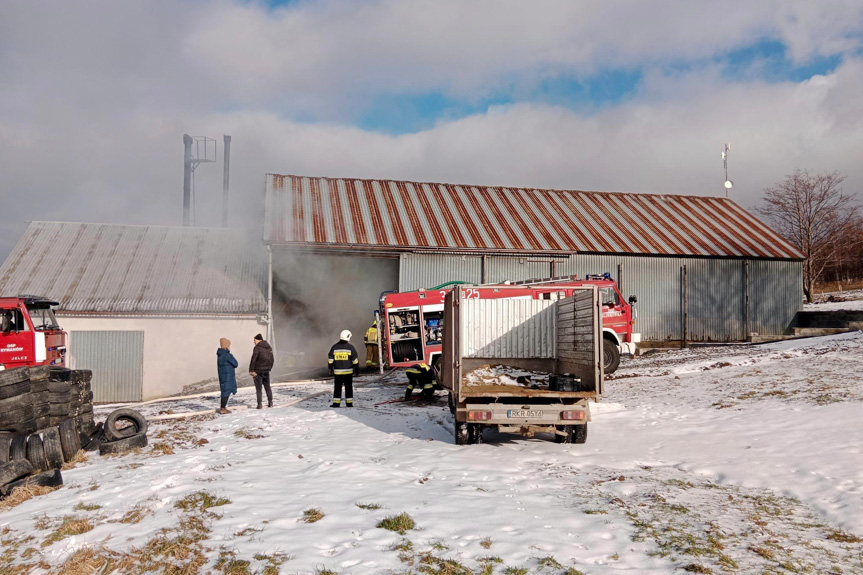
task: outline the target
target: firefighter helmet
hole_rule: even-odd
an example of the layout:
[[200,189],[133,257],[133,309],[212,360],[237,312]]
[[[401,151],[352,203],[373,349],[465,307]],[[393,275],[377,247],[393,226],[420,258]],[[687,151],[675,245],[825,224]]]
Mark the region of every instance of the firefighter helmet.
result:
[[342,330],[340,334],[340,339],[345,341],[349,341],[351,339],[352,335],[350,331],[348,330]]

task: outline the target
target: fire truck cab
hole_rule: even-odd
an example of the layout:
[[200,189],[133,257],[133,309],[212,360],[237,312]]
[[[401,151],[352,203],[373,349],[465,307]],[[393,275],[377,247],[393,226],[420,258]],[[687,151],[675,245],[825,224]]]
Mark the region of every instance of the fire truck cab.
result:
[[65,367],[66,343],[66,333],[59,327],[54,312],[58,302],[36,296],[17,296],[15,297],[0,297],[0,370],[10,369],[18,367],[48,365]]
[[[442,354],[444,297],[457,283],[465,287],[463,282],[452,282],[432,288],[409,292],[383,292],[380,298],[381,338],[384,363],[392,367],[407,367],[421,361],[433,367]],[[522,286],[519,290],[501,290],[498,284],[489,284],[466,287],[464,296],[488,299],[499,297],[518,297],[536,299],[557,299],[571,296],[573,288],[585,285],[597,285],[603,303],[603,355],[606,374],[617,370],[621,354],[634,354],[641,335],[634,332],[636,297],[631,295],[628,302],[624,301],[614,280],[607,273],[603,275],[590,275],[581,280],[575,276],[501,284]]]

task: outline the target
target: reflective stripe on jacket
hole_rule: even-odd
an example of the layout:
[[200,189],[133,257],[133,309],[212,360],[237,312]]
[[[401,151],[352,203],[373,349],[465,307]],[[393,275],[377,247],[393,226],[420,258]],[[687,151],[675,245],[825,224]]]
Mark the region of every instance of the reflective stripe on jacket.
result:
[[335,344],[331,348],[328,355],[328,363],[333,369],[334,375],[344,375],[353,374],[355,368],[359,363],[359,357],[355,348],[347,341],[341,340]]
[[366,331],[365,336],[365,344],[378,344],[378,331],[377,327],[373,325]]

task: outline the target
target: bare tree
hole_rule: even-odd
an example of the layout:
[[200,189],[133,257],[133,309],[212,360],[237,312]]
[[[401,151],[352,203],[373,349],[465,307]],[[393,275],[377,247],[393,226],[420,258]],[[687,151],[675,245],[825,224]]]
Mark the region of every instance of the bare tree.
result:
[[804,293],[808,302],[812,301],[814,284],[818,281],[827,266],[833,264],[837,255],[848,250],[850,242],[860,242],[860,237],[854,233],[859,225],[858,209],[854,202],[854,197],[843,193],[841,186],[846,177],[837,172],[813,174],[797,169],[783,181],[765,190],[762,206],[756,210],[766,217],[774,229],[796,246],[806,257],[803,268]]

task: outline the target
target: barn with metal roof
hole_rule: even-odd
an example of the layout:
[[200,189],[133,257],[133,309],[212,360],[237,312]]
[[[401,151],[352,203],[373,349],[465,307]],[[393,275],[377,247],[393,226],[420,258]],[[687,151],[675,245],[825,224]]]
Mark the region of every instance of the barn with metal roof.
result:
[[216,377],[216,354],[221,336],[233,340],[232,350],[241,363],[251,355],[254,334],[266,331],[268,274],[266,252],[259,238],[241,230],[228,229],[51,222],[32,222],[0,269],[0,295],[37,294],[59,301],[58,319],[62,328],[69,332],[68,362],[72,368],[92,369],[95,400],[108,402],[141,400],[180,392],[184,386]]
[[[273,253],[275,298],[289,319],[293,308],[311,315],[316,329],[331,332],[341,324],[363,332],[381,291],[426,288],[450,281],[485,283],[609,272],[619,282],[622,293],[638,295],[637,329],[643,340],[653,342],[726,342],[788,333],[802,304],[802,253],[759,220],[728,198],[714,197],[575,191],[267,174],[264,241]],[[315,319],[316,306],[327,308]]]

